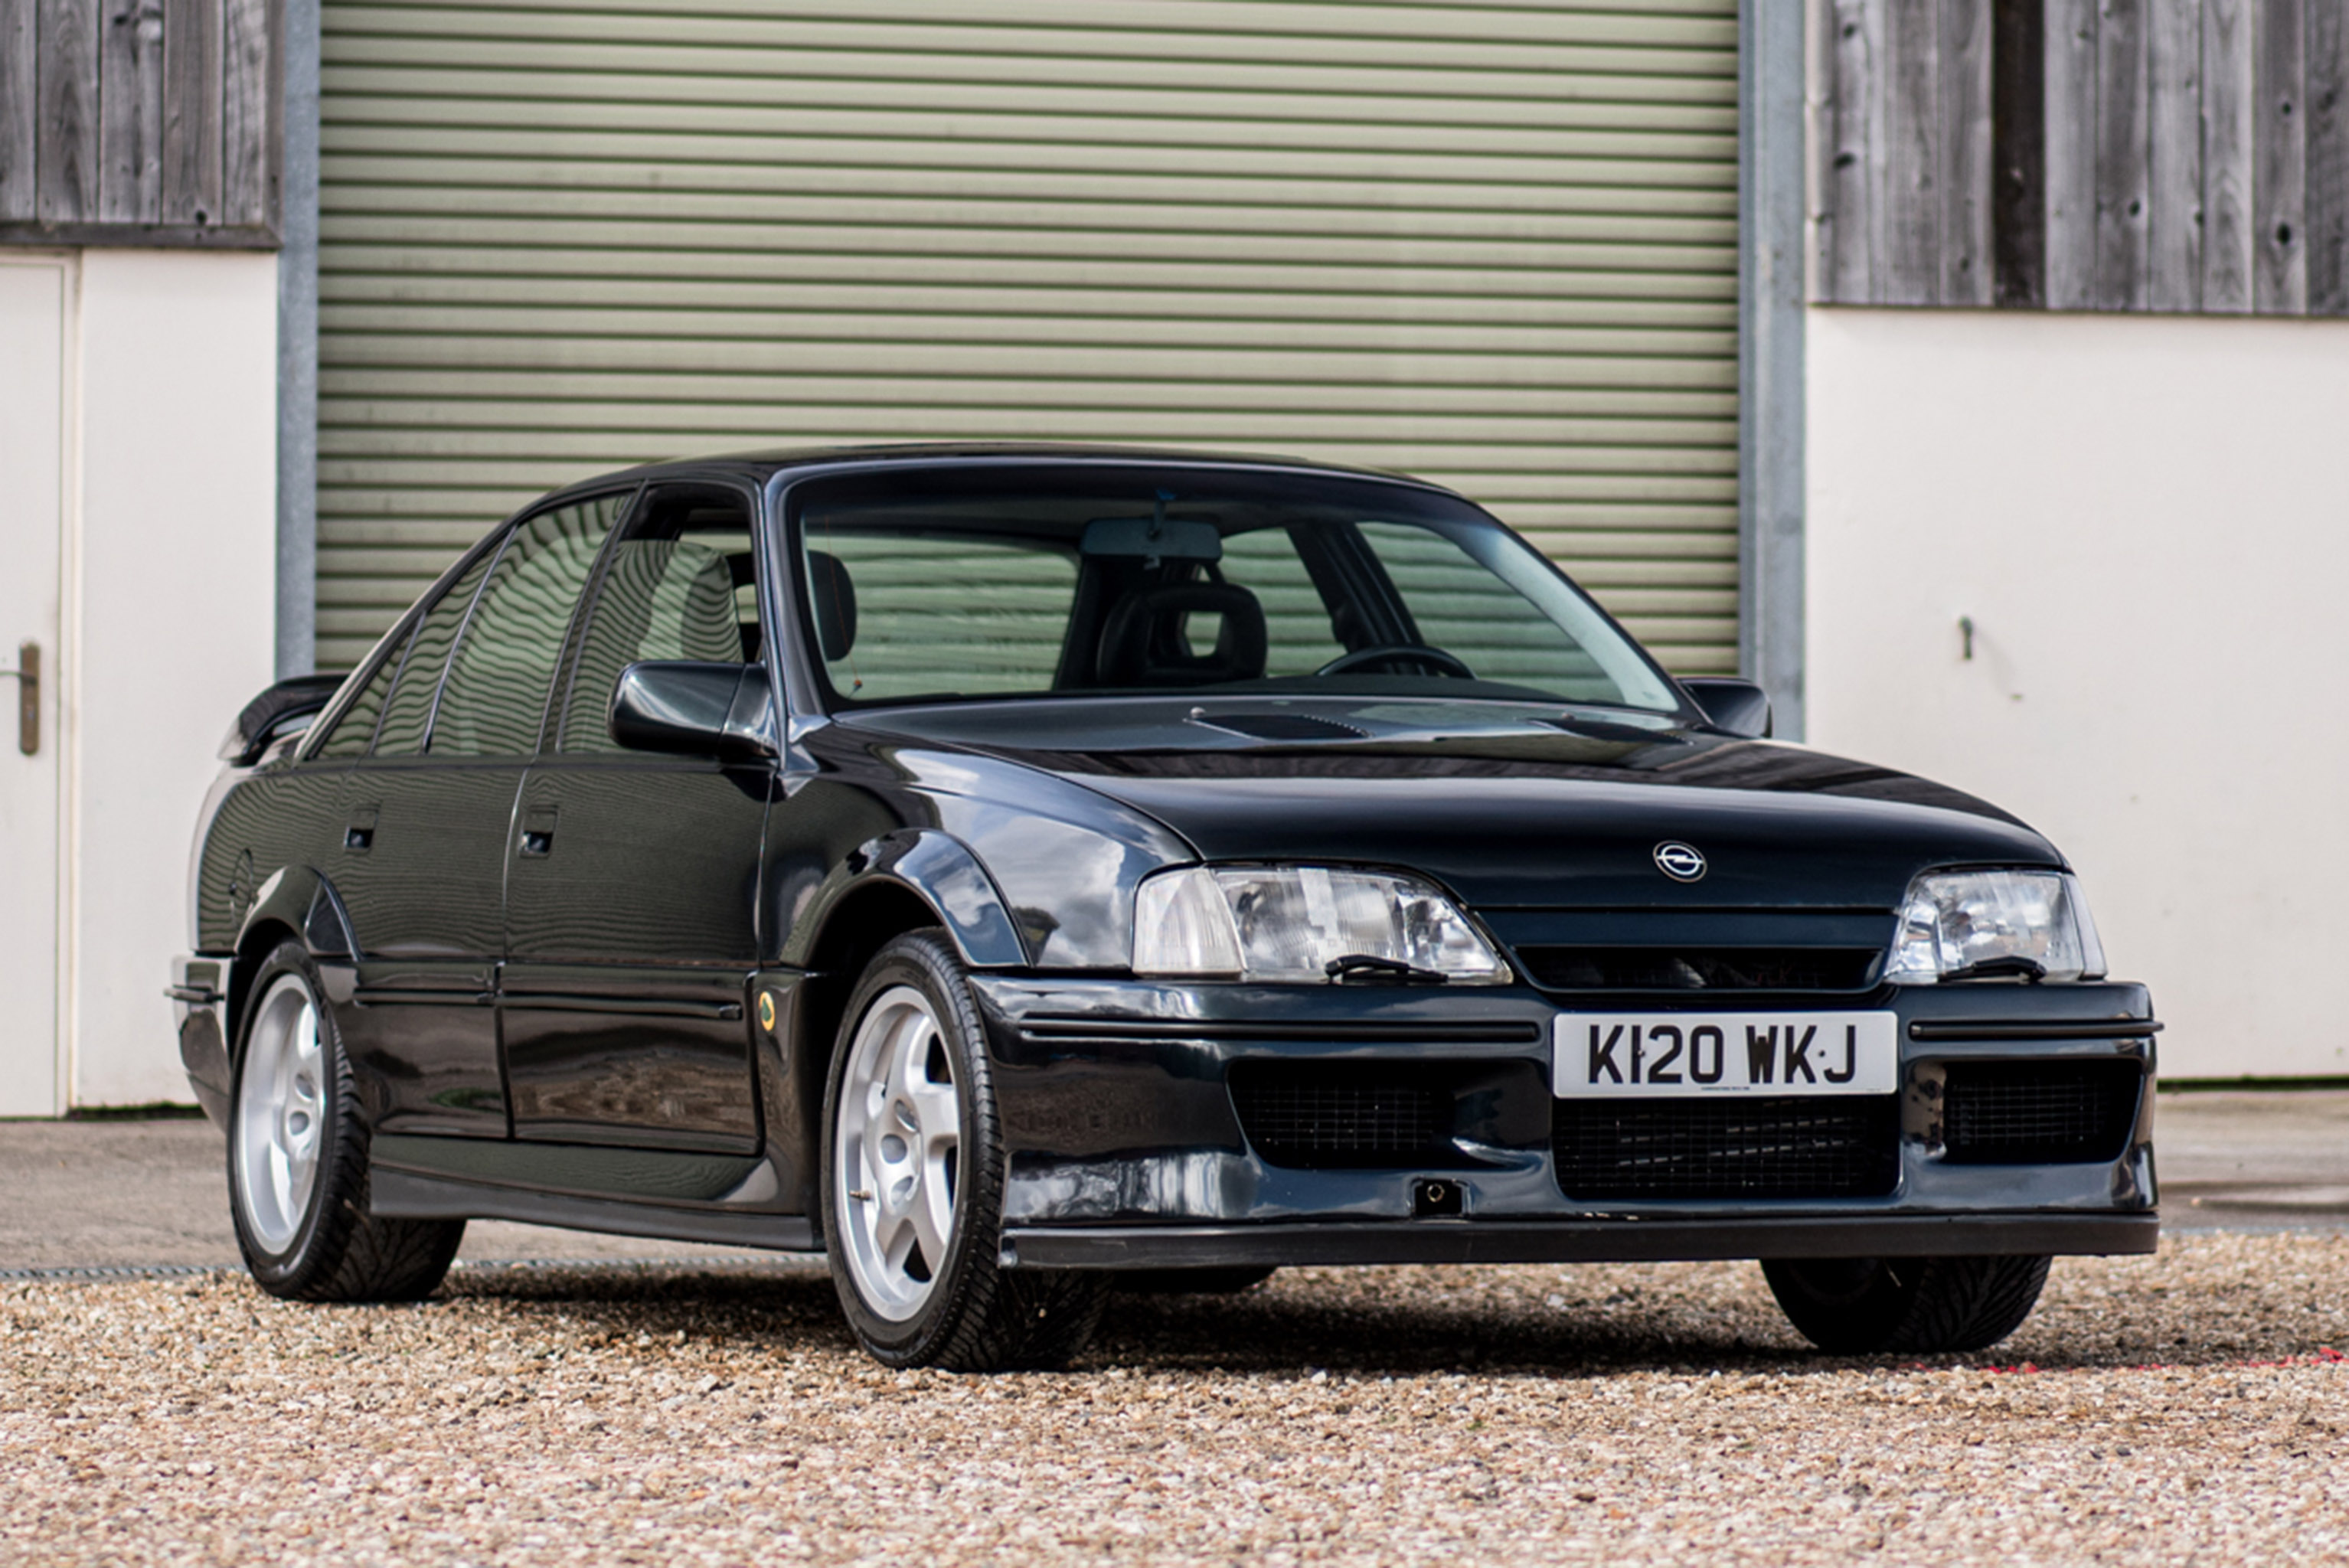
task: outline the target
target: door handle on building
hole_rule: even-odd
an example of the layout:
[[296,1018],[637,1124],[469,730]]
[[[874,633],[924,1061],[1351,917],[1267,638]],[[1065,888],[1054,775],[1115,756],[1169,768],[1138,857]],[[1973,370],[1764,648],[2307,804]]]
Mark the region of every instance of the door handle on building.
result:
[[19,645],[17,666],[11,668],[0,668],[0,676],[15,677],[18,689],[18,744],[20,751],[26,756],[37,755],[40,744],[40,648],[38,643],[28,640]]

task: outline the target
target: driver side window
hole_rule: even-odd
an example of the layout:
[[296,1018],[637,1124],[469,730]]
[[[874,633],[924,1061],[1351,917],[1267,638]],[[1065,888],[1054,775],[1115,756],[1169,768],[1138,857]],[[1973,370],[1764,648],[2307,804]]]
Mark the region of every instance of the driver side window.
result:
[[564,706],[558,749],[567,753],[617,751],[607,725],[610,705],[620,676],[628,665],[647,659],[744,663],[756,657],[761,644],[749,499],[725,487],[678,486],[655,488],[640,502],[601,570]]

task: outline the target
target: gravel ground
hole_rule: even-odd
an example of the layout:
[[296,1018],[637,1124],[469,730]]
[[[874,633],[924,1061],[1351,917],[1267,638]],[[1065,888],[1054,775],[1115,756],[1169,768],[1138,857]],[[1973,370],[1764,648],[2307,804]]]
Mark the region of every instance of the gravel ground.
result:
[[1753,1264],[1296,1271],[1237,1299],[1121,1297],[1101,1342],[1073,1373],[979,1377],[883,1372],[847,1344],[825,1276],[807,1270],[612,1264],[460,1268],[436,1301],[411,1308],[281,1305],[228,1274],[140,1281],[0,1281],[0,1560],[52,1563],[1068,1562],[1839,1563],[1865,1553],[1938,1563],[2319,1561],[2349,1554],[2349,1235],[2199,1233],[2170,1240],[2158,1258],[2060,1261],[2039,1315],[1991,1357],[1883,1365],[1810,1357],[1782,1324]]

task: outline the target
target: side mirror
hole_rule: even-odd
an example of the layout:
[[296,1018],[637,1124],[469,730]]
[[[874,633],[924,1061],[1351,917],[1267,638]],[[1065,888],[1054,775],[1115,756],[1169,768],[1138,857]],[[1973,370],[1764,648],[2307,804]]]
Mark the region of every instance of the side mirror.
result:
[[1714,728],[1744,738],[1768,738],[1773,732],[1773,717],[1769,697],[1756,683],[1732,677],[1684,677],[1679,682]]
[[616,684],[609,715],[610,733],[622,747],[636,750],[712,758],[727,761],[746,761],[777,756],[772,696],[763,665],[646,660],[626,666]]

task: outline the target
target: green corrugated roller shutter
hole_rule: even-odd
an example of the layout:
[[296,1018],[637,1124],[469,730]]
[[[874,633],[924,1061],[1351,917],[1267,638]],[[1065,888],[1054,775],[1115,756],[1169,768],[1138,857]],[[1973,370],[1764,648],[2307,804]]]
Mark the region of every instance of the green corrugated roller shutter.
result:
[[1536,537],[1681,671],[1733,667],[1735,578],[1735,0],[1418,5],[1270,0],[507,0],[499,5],[326,3],[325,23],[320,476],[320,663],[344,665],[487,522],[541,489],[623,462],[751,445],[905,438],[1071,438],[1262,449],[1411,470],[1458,486]]

